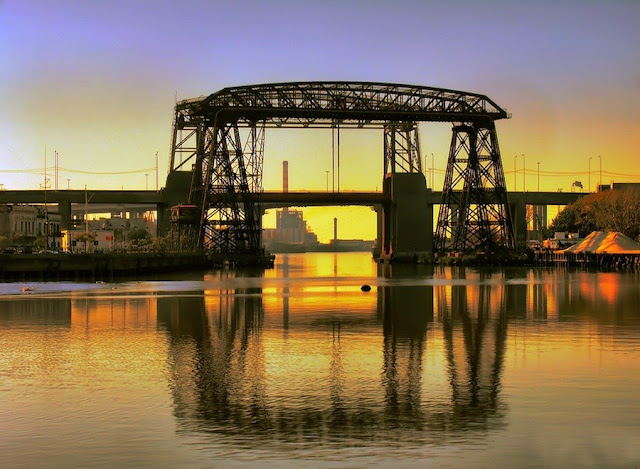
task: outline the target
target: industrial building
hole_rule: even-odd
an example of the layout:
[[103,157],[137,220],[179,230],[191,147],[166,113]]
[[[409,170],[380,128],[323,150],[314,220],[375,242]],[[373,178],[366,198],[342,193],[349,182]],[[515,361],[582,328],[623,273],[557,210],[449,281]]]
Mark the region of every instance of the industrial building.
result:
[[50,211],[48,207],[22,204],[0,205],[0,247],[5,248],[13,247],[22,248],[27,247],[31,249],[35,248],[57,250],[61,249],[61,233],[60,229],[61,217],[57,212]]

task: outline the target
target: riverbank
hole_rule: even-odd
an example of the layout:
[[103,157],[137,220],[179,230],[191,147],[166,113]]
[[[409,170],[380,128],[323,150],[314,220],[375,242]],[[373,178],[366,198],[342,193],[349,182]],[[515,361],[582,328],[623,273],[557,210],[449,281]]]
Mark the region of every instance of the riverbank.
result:
[[123,276],[134,276],[159,273],[201,270],[218,267],[242,267],[256,265],[267,268],[273,267],[273,256],[266,253],[260,256],[236,255],[232,257],[219,255],[206,255],[202,253],[166,252],[162,253],[142,252],[113,252],[107,253],[73,254],[56,253],[44,254],[0,254],[0,279],[8,280],[31,279],[47,279],[108,278]]
[[183,271],[206,268],[207,264],[207,258],[202,253],[156,253],[135,252],[129,253],[51,254],[0,254],[0,278],[6,279],[35,278],[58,279],[97,277],[109,278],[114,276],[137,275],[160,272]]

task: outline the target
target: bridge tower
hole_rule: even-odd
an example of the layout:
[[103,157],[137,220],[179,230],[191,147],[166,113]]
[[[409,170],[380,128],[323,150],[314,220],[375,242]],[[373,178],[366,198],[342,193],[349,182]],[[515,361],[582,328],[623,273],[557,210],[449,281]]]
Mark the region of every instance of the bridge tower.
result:
[[493,120],[477,120],[467,123],[454,125],[435,237],[434,249],[438,252],[450,251],[467,252],[481,249],[488,253],[500,247],[512,249],[516,247],[507,195],[506,186],[495,126]]
[[[176,107],[170,165],[170,177],[181,172],[190,176],[187,206],[195,211],[195,215],[183,225],[173,230],[190,239],[180,239],[180,246],[190,245],[194,248],[218,254],[230,254],[253,253],[260,251],[261,227],[258,204],[262,186],[262,170],[264,146],[264,126],[254,122],[244,126],[241,132],[236,119],[217,118],[213,121],[201,118],[189,119]],[[188,160],[192,163],[186,172],[182,167]],[[172,221],[182,222],[181,218]]]
[[427,203],[427,191],[426,182],[422,169],[418,128],[416,122],[391,122],[384,125],[384,172],[383,191],[388,197],[389,202],[384,205],[380,214],[378,239],[380,244],[379,258],[383,260],[406,261],[423,259],[432,255],[433,233],[433,207]]
[[[462,238],[465,249],[490,242],[513,245],[513,238],[509,215],[505,210],[506,194],[493,121],[508,117],[506,111],[484,95],[440,88],[400,84],[365,82],[291,82],[228,87],[204,97],[176,102],[170,169],[164,194],[163,226],[167,225],[168,206],[180,206],[173,212],[178,222],[191,220],[192,226],[182,233],[192,233],[194,247],[219,254],[256,253],[260,250],[260,230],[259,201],[262,191],[262,165],[265,129],[290,128],[376,128],[384,130],[384,190],[389,199],[381,212],[383,255],[394,259],[416,260],[433,252],[432,210],[421,165],[417,125],[421,122],[441,122],[468,123],[455,126],[451,158],[440,234],[443,242],[453,236],[458,246]],[[457,181],[464,181],[464,197],[457,199],[453,192]],[[463,149],[467,155],[467,167],[463,169]]]

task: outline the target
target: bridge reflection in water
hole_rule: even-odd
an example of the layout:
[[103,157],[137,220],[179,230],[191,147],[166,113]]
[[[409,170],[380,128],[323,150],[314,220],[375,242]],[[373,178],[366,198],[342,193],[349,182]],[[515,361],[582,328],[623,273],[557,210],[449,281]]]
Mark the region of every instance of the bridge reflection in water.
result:
[[[500,402],[500,383],[507,331],[506,288],[492,289],[490,285],[417,285],[414,281],[422,266],[381,266],[382,283],[376,296],[360,296],[368,304],[359,310],[333,311],[330,304],[307,304],[294,294],[296,287],[283,282],[277,293],[282,294],[282,303],[264,302],[261,288],[237,288],[212,295],[158,299],[158,327],[166,329],[169,337],[169,364],[176,417],[183,430],[215,432],[238,443],[255,445],[259,441],[246,439],[249,434],[270,445],[274,440],[303,442],[311,435],[329,442],[336,438],[401,440],[405,443],[442,439],[461,432],[480,432],[505,426],[505,405]],[[441,323],[443,333],[434,330],[434,302],[437,306],[436,320]]]
[[[42,293],[47,284],[36,284],[34,294],[20,294],[22,284],[0,284],[0,382],[5,383],[3,451],[18,459],[33,450],[34,441],[57,441],[66,462],[71,455],[99,454],[86,446],[118,455],[135,453],[145,441],[153,448],[139,459],[156,453],[164,459],[163,447],[185,446],[205,458],[244,455],[254,461],[294,454],[296,458],[334,458],[405,455],[442,451],[483,449],[482,466],[493,463],[494,453],[483,451],[503,441],[509,463],[515,451],[523,464],[550,465],[540,457],[540,448],[567,455],[567,431],[576,435],[570,456],[585,451],[585,442],[607,455],[608,467],[625,458],[624,449],[637,447],[633,416],[637,414],[638,358],[640,339],[640,293],[635,275],[540,269],[482,270],[372,264],[368,256],[319,254],[282,256],[272,271],[209,274],[164,281],[126,282],[109,286],[67,284],[69,292]],[[361,293],[359,286],[366,281],[374,287],[372,292]],[[14,434],[30,436],[23,443],[9,437]],[[67,432],[58,432],[59,422],[69,423]],[[530,446],[532,433],[540,439],[538,446]],[[572,465],[560,456],[555,466]],[[97,435],[91,444],[84,436]]]

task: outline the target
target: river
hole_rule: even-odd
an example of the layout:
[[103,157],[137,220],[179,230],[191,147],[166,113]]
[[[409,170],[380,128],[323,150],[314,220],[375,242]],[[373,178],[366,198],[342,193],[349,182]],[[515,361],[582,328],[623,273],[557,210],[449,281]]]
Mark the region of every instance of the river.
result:
[[376,265],[366,253],[279,254],[274,269],[263,271],[220,271],[108,283],[0,283],[0,467],[417,467],[638,467],[640,460],[640,275],[533,268],[482,269],[451,267]]

